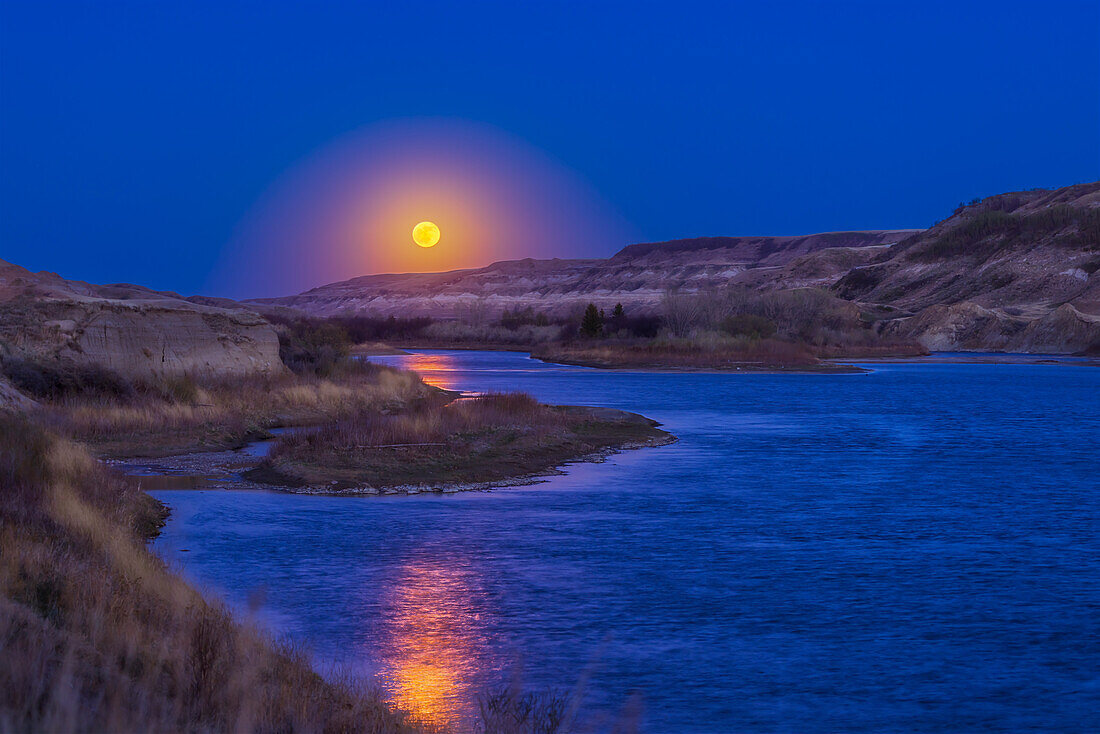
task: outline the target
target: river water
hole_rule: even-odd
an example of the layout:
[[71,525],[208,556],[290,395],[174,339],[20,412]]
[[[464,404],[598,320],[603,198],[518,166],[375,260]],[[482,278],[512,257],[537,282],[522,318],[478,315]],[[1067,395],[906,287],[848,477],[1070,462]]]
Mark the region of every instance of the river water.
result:
[[241,610],[260,597],[259,619],[271,629],[313,649],[320,666],[374,677],[396,703],[434,721],[462,727],[472,720],[478,693],[511,679],[527,688],[575,691],[586,726],[633,721],[649,734],[705,732],[1086,731],[1096,724],[1100,703],[1100,368],[1070,364],[879,364],[867,375],[670,374],[606,371],[543,364],[513,352],[430,352],[375,360],[419,370],[430,383],[467,391],[524,389],[545,402],[612,406],[654,417],[681,440],[674,445],[619,454],[600,464],[579,464],[537,486],[445,495],[334,498],[263,492],[176,490],[154,492],[173,512],[155,547],[194,580]]

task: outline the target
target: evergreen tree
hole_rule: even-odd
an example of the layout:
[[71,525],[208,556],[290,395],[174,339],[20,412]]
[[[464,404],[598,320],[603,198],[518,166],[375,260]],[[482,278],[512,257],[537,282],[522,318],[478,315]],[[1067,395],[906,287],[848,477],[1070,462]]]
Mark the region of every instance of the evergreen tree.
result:
[[621,303],[617,303],[613,310],[612,315],[613,319],[621,319],[624,315],[624,308]]
[[593,303],[589,303],[585,310],[580,327],[582,334],[588,337],[596,337],[601,334],[603,327],[603,319],[597,306]]

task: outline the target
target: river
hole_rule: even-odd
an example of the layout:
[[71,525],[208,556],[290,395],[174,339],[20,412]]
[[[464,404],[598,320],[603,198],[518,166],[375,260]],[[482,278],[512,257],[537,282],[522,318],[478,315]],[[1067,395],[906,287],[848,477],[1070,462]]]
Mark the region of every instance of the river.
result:
[[193,580],[243,612],[258,598],[260,622],[314,651],[320,667],[374,677],[396,703],[436,722],[465,726],[474,714],[478,693],[511,679],[530,689],[577,690],[583,719],[597,730],[608,721],[635,721],[646,733],[966,731],[1083,731],[1095,724],[1100,696],[1100,369],[1078,364],[876,363],[867,374],[731,374],[619,372],[543,364],[516,352],[426,352],[371,359],[418,370],[431,383],[463,391],[524,390],[549,403],[602,405],[644,413],[680,438],[671,446],[621,453],[600,464],[578,464],[536,486],[457,494],[336,498],[253,491],[171,490],[153,492],[173,510],[155,548]]

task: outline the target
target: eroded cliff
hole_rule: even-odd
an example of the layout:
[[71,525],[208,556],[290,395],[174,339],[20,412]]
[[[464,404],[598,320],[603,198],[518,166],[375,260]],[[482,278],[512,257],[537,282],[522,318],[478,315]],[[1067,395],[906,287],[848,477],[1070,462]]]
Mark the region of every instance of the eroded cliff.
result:
[[33,273],[21,267],[0,261],[0,349],[10,355],[39,360],[98,365],[128,377],[167,376],[186,374],[242,375],[281,372],[284,368],[279,358],[278,337],[274,328],[255,312],[243,309],[229,309],[191,302],[171,293],[158,292],[132,285],[98,285],[66,280],[53,273]]

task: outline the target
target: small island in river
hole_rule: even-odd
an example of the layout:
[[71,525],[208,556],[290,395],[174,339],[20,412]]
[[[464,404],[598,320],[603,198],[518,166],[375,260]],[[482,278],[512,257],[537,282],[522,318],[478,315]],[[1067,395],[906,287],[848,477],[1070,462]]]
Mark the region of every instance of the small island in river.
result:
[[526,483],[566,463],[625,449],[663,445],[676,440],[656,422],[635,413],[606,408],[543,405],[522,392],[462,398],[446,404],[428,403],[400,413],[365,412],[315,430],[284,434],[277,439],[269,455],[259,466],[243,474],[248,480],[301,492],[342,494],[471,489]]
[[[754,343],[700,346],[689,341],[662,343],[632,342],[587,344],[581,343],[544,345],[532,351],[531,356],[546,362],[604,369],[623,369],[678,372],[819,373],[860,373],[868,371],[855,365],[841,363],[817,356],[803,345],[769,340],[761,340]],[[870,356],[878,358],[910,358],[927,354],[923,349],[902,346],[878,349],[851,350],[835,358],[848,360]]]

